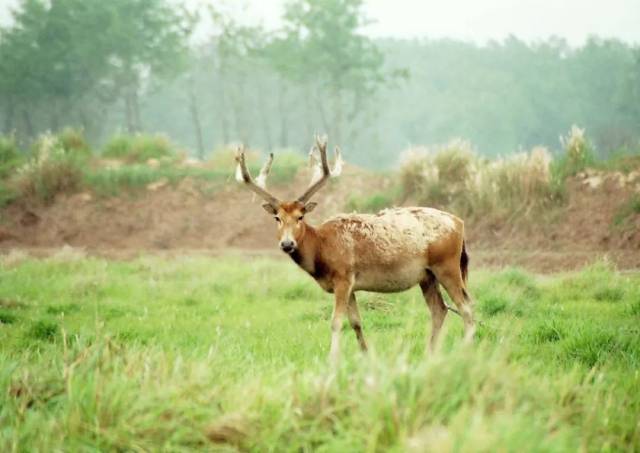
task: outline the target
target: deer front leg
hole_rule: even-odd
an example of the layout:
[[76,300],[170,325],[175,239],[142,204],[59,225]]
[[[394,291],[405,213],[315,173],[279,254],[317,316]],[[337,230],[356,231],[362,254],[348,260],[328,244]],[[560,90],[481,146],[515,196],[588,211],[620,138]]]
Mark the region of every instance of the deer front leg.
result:
[[330,354],[329,358],[332,365],[337,365],[340,353],[340,339],[342,326],[345,314],[347,314],[349,299],[351,294],[352,284],[352,278],[341,278],[334,281],[334,292],[335,298],[333,314],[331,324],[331,330],[332,332]]
[[350,295],[349,303],[348,308],[348,315],[350,324],[356,335],[360,348],[364,352],[366,352],[368,348],[362,331],[362,325],[356,300],[353,290]]

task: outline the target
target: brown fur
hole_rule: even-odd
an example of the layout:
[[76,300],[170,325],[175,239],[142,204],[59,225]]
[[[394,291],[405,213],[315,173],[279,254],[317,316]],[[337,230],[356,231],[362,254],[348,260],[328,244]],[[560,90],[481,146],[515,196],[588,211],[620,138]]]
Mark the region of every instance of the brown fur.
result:
[[[466,288],[468,260],[464,242],[464,226],[462,220],[446,212],[424,207],[386,209],[375,215],[365,214],[340,215],[329,219],[316,228],[306,223],[303,217],[317,205],[309,200],[327,181],[329,177],[339,174],[341,166],[340,153],[336,153],[337,162],[332,173],[329,169],[326,154],[327,143],[316,138],[316,147],[320,154],[321,175],[296,201],[282,202],[269,193],[262,185],[254,183],[246,167],[244,152],[240,149],[236,158],[238,163],[236,178],[265,200],[264,209],[276,218],[280,247],[326,291],[335,295],[334,309],[331,326],[332,334],[330,358],[335,362],[339,353],[340,332],[344,316],[348,318],[363,351],[367,349],[354,292],[361,290],[380,292],[400,292],[419,284],[432,317],[431,349],[435,348],[439,332],[447,312],[438,286],[442,285],[456,305],[464,321],[466,339],[471,340],[475,330],[471,299]],[[261,179],[264,184],[272,162],[272,156],[261,171]]]
[[277,209],[279,239],[292,236],[298,246],[290,256],[299,266],[315,279],[325,291],[336,294],[333,321],[332,356],[337,354],[338,325],[345,314],[349,315],[362,349],[366,348],[354,294],[358,290],[381,292],[399,292],[420,284],[432,316],[431,349],[435,348],[440,328],[446,315],[446,308],[438,288],[441,283],[450,295],[465,321],[466,337],[471,338],[475,328],[466,283],[468,257],[465,250],[463,222],[453,215],[428,208],[399,208],[383,211],[375,215],[340,215],[329,219],[316,228],[304,221],[305,207],[298,201],[281,203]]

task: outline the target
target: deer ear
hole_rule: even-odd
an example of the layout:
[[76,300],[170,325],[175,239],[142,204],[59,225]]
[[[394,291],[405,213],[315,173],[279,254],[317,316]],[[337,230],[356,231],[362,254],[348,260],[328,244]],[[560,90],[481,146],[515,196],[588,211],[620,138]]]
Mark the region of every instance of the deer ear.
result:
[[262,206],[269,214],[275,215],[277,214],[277,210],[272,204],[268,203],[263,203]]
[[315,202],[308,202],[304,207],[304,212],[307,213],[308,213],[314,210],[317,205],[317,203]]

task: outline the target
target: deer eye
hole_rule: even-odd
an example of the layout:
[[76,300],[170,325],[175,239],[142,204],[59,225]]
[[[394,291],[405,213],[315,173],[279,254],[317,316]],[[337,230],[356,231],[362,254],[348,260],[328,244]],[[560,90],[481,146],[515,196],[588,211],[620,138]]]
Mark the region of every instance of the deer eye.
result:
[[281,221],[280,217],[276,216],[274,217],[277,223],[280,223]]
[[303,220],[304,216],[301,216],[297,219],[298,221],[299,222]]

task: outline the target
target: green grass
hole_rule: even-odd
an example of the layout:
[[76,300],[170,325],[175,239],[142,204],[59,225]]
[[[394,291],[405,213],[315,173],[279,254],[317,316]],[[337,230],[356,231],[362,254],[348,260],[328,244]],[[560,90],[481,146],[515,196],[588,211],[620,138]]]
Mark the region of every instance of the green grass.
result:
[[[226,184],[235,184],[233,177],[233,167],[218,169],[176,166],[172,164],[163,165],[155,168],[142,164],[132,164],[114,168],[87,168],[84,172],[84,186],[100,196],[116,196],[124,192],[130,192],[143,189],[149,184],[165,180],[168,184],[175,185],[188,178],[196,182],[196,187],[205,192],[217,191]],[[293,171],[274,171],[270,178],[270,184],[285,184],[291,181],[295,175]],[[260,169],[253,169],[255,175]]]
[[173,186],[188,177],[196,181],[214,183],[221,186],[230,180],[230,172],[215,171],[210,169],[182,167],[169,165],[153,168],[146,165],[138,165],[134,164],[115,168],[107,168],[87,169],[84,173],[84,185],[100,196],[115,196],[127,191],[132,191],[143,189],[149,184],[160,181],[165,181]]
[[348,200],[345,207],[346,211],[353,211],[367,213],[376,213],[385,208],[391,207],[396,204],[397,196],[393,194],[379,192],[366,196],[351,196]]
[[461,345],[462,321],[453,315],[447,318],[441,352],[424,356],[429,318],[419,290],[392,295],[362,294],[358,298],[371,353],[361,356],[352,332],[345,326],[341,366],[333,373],[327,363],[331,299],[290,262],[264,259],[182,257],[170,259],[144,257],[131,261],[111,261],[66,254],[46,259],[0,264],[0,451],[237,451],[631,451],[640,449],[640,304],[640,276],[620,274],[601,263],[577,273],[542,278],[515,268],[497,272],[472,271],[470,285],[482,323],[474,345]]
[[131,163],[140,163],[145,162],[150,159],[157,159],[171,157],[176,154],[176,146],[166,137],[161,135],[139,134],[134,135],[120,135],[112,137],[103,147],[102,152],[103,157],[108,158],[123,159]]

